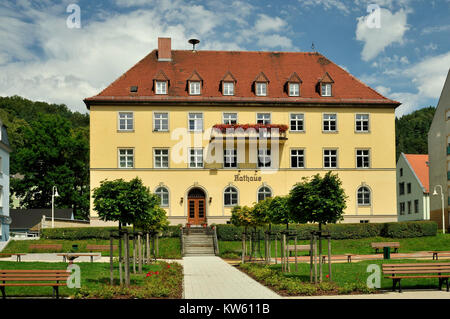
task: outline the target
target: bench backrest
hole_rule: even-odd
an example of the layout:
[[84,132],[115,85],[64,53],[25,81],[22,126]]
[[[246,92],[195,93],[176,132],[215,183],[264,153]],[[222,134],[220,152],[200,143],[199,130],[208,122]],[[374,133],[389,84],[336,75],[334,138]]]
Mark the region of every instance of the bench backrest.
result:
[[295,250],[296,248],[298,252],[299,251],[310,251],[310,245],[297,245],[297,248],[294,247],[296,246],[294,245],[287,245],[287,249],[290,251],[295,251]]
[[61,250],[62,248],[62,244],[33,244],[29,245],[29,247],[30,250],[35,249],[42,249],[57,250]]
[[13,281],[59,281],[63,282],[67,280],[67,279],[71,274],[65,270],[15,270],[9,269],[7,270],[0,270],[0,282]]
[[450,263],[416,263],[412,264],[382,264],[383,273],[388,274],[419,274],[442,273],[450,273]]
[[376,243],[371,243],[372,248],[376,248],[391,247],[398,248],[400,247],[400,243],[398,242],[374,242]]
[[[88,250],[110,250],[110,245],[87,245],[86,248]],[[113,245],[113,250],[117,250],[117,245]]]

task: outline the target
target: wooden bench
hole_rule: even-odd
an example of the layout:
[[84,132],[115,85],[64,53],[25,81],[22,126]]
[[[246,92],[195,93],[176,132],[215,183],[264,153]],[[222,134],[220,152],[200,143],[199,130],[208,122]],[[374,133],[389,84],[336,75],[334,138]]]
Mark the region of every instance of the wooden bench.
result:
[[80,253],[59,253],[61,254],[57,254],[57,256],[62,256],[63,258],[63,262],[66,262],[67,259],[69,259],[69,264],[72,264],[74,259],[84,256],[88,256],[90,257],[90,261],[93,262],[93,257],[95,256],[99,256],[99,254]]
[[[353,255],[354,256],[356,255],[354,254],[345,254],[342,256],[331,256],[332,261],[334,259],[339,260],[346,259],[348,263],[351,263]],[[322,256],[322,263],[325,263],[328,256],[327,255],[323,255],[325,256]]]
[[383,264],[382,266],[383,274],[388,275],[384,277],[393,280],[393,292],[398,282],[399,292],[401,292],[401,279],[422,278],[439,278],[439,290],[443,289],[442,288],[442,284],[446,281],[447,293],[449,290],[449,284],[448,280],[450,276],[450,263],[416,263],[412,264]]
[[10,286],[46,286],[53,287],[53,297],[59,298],[59,292],[58,287],[67,285],[67,279],[71,274],[65,270],[0,270],[0,290],[1,290],[3,299],[6,299],[5,287]]
[[[110,249],[110,245],[96,245],[90,244],[86,246],[86,249],[90,251],[90,252],[95,251],[109,251]],[[118,249],[118,247],[117,245],[113,245],[113,251]]]
[[29,245],[29,250],[46,250],[61,251],[62,249],[62,244],[31,244],[33,245]]
[[310,245],[287,245],[287,248],[289,256],[291,255],[291,252],[300,251],[308,251],[310,254]]
[[433,255],[433,260],[438,260],[438,254],[444,253],[445,254],[450,254],[450,251],[431,251],[431,252]]
[[398,250],[400,247],[400,243],[398,242],[373,242],[375,243],[371,243],[371,247],[375,249],[375,253],[379,253],[378,252],[379,249],[383,249],[385,247],[389,247],[394,248],[394,252],[398,252]]
[[21,256],[26,255],[25,253],[0,253],[0,256],[16,256],[16,261],[19,262],[21,261]]

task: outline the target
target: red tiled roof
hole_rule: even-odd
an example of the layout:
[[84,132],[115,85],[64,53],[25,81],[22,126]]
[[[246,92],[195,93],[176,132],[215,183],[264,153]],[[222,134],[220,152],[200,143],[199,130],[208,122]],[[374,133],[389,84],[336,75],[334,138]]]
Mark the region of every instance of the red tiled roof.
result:
[[429,167],[427,163],[429,158],[428,155],[416,154],[404,154],[406,158],[413,170],[416,175],[419,179],[422,185],[425,189],[428,194],[429,192]]
[[[213,51],[171,50],[172,62],[158,62],[157,50],[154,50],[96,96],[85,99],[85,103],[89,106],[93,102],[121,101],[152,102],[160,101],[223,102],[238,102],[323,103],[378,104],[396,107],[401,103],[386,98],[357,79],[337,65],[318,53],[292,52]],[[203,82],[201,96],[190,96],[186,88],[187,81],[194,71],[201,75]],[[257,76],[262,73],[269,81],[268,96],[262,97],[257,96],[252,90],[252,86]],[[299,97],[289,97],[284,86],[294,72],[302,79]],[[333,80],[333,97],[324,97],[320,96],[317,85],[327,72]],[[229,74],[236,80],[235,96],[223,96],[220,90],[222,80]],[[169,87],[167,95],[155,95],[153,83],[156,75],[169,78]],[[130,94],[130,86],[138,86],[138,92]]]

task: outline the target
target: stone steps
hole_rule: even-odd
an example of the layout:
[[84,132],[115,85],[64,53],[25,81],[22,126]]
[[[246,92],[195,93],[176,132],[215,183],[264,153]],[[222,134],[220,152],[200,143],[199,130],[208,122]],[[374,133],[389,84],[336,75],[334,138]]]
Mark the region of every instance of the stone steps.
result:
[[188,235],[186,231],[183,235],[184,256],[214,256],[214,246],[213,235],[207,234],[205,228],[191,228]]

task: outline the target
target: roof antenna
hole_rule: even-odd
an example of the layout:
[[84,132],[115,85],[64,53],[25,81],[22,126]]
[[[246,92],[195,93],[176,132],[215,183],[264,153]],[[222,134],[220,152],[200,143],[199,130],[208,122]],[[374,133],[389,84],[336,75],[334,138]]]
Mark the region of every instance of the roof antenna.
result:
[[313,52],[317,53],[316,48],[314,42],[312,42],[311,48]]
[[189,39],[188,42],[193,45],[193,47],[192,51],[195,52],[196,52],[195,47],[195,45],[199,43],[201,41],[197,39]]

